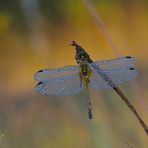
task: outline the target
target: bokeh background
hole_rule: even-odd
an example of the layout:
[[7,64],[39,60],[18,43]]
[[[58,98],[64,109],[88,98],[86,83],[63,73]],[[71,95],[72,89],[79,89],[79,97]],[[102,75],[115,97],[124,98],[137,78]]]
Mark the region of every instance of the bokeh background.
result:
[[[75,40],[86,49],[94,60],[101,60],[113,58],[124,55],[131,55],[136,57],[137,61],[137,67],[139,74],[135,81],[125,84],[120,87],[134,105],[147,124],[148,124],[148,46],[148,2],[144,0],[90,0],[92,8],[97,12],[98,18],[102,19],[105,24],[99,26],[89,10],[88,0],[12,0],[0,0],[0,147],[3,148],[97,148],[148,148],[148,138],[135,117],[115,92],[111,90],[92,91],[92,101],[94,117],[91,121],[87,118],[86,99],[82,93],[72,96],[61,97],[53,96],[44,96],[35,92],[34,88],[36,84],[34,77],[34,73],[40,69],[61,67],[67,65],[72,65],[76,64],[74,57],[75,53],[74,49],[69,45],[71,40]],[[116,47],[114,48],[109,41],[110,37]],[[104,34],[107,30],[109,34],[109,38]]]

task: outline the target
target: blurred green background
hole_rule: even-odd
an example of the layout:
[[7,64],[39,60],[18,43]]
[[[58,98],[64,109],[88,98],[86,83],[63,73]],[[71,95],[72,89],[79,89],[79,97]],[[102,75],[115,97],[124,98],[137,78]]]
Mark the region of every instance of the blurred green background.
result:
[[[76,64],[74,57],[75,52],[73,48],[69,45],[71,40],[75,40],[86,49],[94,60],[103,60],[117,57],[117,51],[113,50],[103,32],[97,25],[85,6],[82,0],[12,0],[0,0],[0,65],[1,69],[0,76],[0,145],[1,148],[94,148],[148,148],[148,142],[147,137],[136,118],[113,90],[92,91],[92,98],[93,112],[94,116],[93,120],[89,120],[87,116],[86,99],[82,93],[72,96],[61,97],[53,96],[44,96],[35,92],[34,88],[36,84],[34,80],[34,73],[40,69],[49,68],[55,68],[63,66]],[[137,61],[137,67],[139,74],[135,81],[125,84],[120,87],[134,105],[147,124],[148,122],[148,58],[148,2],[144,0],[90,0],[93,6],[106,25],[106,27],[118,49],[121,55],[131,55],[136,57]]]

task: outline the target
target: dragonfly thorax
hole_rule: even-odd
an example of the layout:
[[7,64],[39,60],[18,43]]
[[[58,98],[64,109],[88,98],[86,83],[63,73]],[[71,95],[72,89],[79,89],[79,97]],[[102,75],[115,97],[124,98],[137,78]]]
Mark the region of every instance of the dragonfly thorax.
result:
[[85,61],[82,62],[81,60],[79,64],[80,67],[79,72],[80,79],[81,85],[83,83],[84,88],[87,93],[89,89],[89,85],[90,79],[89,79],[92,74],[92,72],[90,68],[88,63]]
[[80,66],[80,72],[83,76],[84,78],[85,76],[88,77],[90,76],[92,72],[87,62],[85,61],[82,62],[81,60],[79,64]]
[[87,64],[90,58],[88,54],[86,53],[84,49],[80,49],[82,50],[77,50],[76,53],[75,58],[77,63],[79,64],[81,62],[87,62]]

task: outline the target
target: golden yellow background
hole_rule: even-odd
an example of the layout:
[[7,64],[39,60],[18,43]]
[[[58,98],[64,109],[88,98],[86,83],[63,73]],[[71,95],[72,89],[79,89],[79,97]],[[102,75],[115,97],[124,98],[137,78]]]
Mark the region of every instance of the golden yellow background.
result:
[[148,124],[148,2],[144,0],[92,0],[90,1],[97,14],[103,21],[108,32],[117,49],[113,49],[101,28],[94,22],[96,21],[88,11],[89,6],[84,4],[85,0],[15,0],[11,1],[7,0],[0,0],[0,136],[0,147],[5,148],[98,148],[148,148],[148,138],[135,117],[119,97],[113,90],[102,90],[92,91],[93,120],[89,120],[87,116],[86,100],[82,93],[72,96],[61,97],[51,95],[45,96],[35,92],[34,88],[36,84],[34,77],[34,73],[40,69],[61,67],[67,65],[72,65],[76,64],[74,57],[75,53],[74,48],[69,45],[72,40],[77,41],[90,55],[95,60],[103,60],[113,58],[124,55],[131,55],[136,57],[137,61],[137,69],[139,74],[136,80],[125,84],[120,87],[134,105],[147,124]]

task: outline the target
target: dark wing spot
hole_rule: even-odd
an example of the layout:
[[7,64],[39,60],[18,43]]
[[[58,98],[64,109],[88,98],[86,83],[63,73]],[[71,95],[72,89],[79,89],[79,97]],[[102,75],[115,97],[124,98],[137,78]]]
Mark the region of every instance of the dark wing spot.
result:
[[40,82],[36,85],[40,85],[44,83],[43,82]]
[[132,56],[127,56],[124,58],[130,59],[131,57]]
[[132,67],[128,69],[133,70],[135,69]]
[[43,70],[39,70],[38,73],[43,72]]

